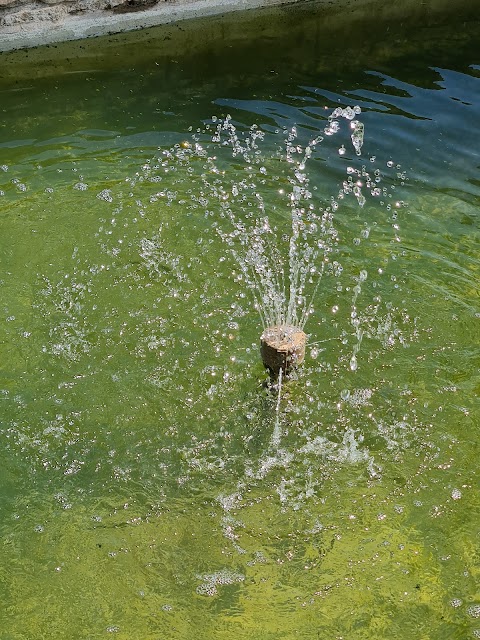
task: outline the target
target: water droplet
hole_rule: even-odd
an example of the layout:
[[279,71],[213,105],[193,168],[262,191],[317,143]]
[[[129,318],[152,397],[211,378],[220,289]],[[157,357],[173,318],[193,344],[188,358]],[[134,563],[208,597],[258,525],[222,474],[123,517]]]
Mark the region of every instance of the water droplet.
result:
[[96,197],[101,200],[103,200],[110,203],[114,200],[111,194],[111,190],[107,189],[105,189],[98,193]]
[[450,601],[450,605],[454,608],[457,608],[461,606],[463,603],[463,601],[459,598],[454,598]]
[[480,604],[475,604],[470,606],[469,606],[466,611],[469,616],[475,618],[480,618]]
[[364,137],[364,127],[363,123],[357,120],[351,122],[352,133],[351,136],[352,143],[355,149],[356,155],[361,155],[361,149],[363,145]]

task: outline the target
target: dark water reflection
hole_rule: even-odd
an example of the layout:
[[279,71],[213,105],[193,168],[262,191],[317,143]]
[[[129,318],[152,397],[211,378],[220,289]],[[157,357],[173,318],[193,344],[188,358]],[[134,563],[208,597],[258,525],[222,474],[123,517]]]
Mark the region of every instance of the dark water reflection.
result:
[[[478,65],[478,28],[473,3],[463,3],[450,12],[434,3],[397,10],[351,9],[339,11],[319,9],[314,2],[297,7],[204,21],[202,26],[191,23],[158,28],[138,33],[91,40],[81,43],[66,43],[31,51],[2,54],[0,89],[2,97],[3,125],[0,148],[15,149],[10,155],[11,160],[26,161],[21,147],[35,145],[51,147],[53,157],[69,159],[78,153],[78,143],[68,138],[84,128],[99,130],[104,141],[122,149],[155,148],[168,130],[182,135],[193,122],[232,110],[240,123],[287,127],[294,123],[311,131],[321,128],[326,107],[355,102],[361,106],[369,133],[367,153],[393,157],[408,168],[413,178],[468,199],[478,194],[477,175],[479,70]],[[102,153],[89,136],[90,154]]]

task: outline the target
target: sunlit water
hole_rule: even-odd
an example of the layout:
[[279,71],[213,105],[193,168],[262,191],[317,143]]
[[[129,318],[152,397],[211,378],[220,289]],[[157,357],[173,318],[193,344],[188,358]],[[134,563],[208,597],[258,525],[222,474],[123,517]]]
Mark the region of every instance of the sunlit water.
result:
[[[182,36],[163,30],[104,40],[104,58],[77,57],[79,45],[64,45],[60,70],[5,55],[1,82],[2,134],[0,145],[1,437],[0,506],[3,550],[0,561],[0,638],[188,638],[480,638],[478,445],[479,427],[479,103],[478,22],[436,18],[416,26],[381,25],[375,38],[368,19],[336,24],[334,14],[316,20],[313,12],[246,17],[229,42],[212,41],[182,56]],[[272,389],[258,355],[262,326],[280,320],[302,325],[309,336],[305,366]],[[175,58],[161,50],[158,35],[172,37]],[[248,40],[245,25],[254,24],[256,37]],[[371,49],[366,51],[361,31],[369,33]]]

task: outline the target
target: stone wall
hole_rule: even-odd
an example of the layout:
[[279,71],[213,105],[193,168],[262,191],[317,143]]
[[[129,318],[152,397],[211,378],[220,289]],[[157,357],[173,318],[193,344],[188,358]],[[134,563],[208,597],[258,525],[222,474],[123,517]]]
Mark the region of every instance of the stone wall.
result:
[[51,43],[113,33],[142,28],[189,18],[212,15],[238,10],[274,5],[301,2],[306,0],[0,0],[0,51],[5,51]]
[[478,12],[478,0],[345,0],[0,0],[0,52],[32,47],[40,45],[117,33],[176,22],[186,19],[219,15],[223,13],[279,5],[308,5],[312,3],[347,20],[352,15],[357,12],[370,14],[371,28],[375,29],[379,18],[399,21],[414,17],[421,25],[428,15],[441,15],[448,20],[448,14],[462,10],[467,17],[470,11],[475,17]]

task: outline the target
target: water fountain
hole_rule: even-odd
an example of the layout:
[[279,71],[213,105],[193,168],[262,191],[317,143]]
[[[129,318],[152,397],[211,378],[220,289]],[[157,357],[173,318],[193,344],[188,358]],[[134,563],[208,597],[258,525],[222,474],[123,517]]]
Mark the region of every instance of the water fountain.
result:
[[[470,635],[479,627],[473,540],[477,534],[476,460],[474,399],[478,379],[470,344],[477,328],[475,203],[467,204],[475,187],[474,165],[462,183],[457,166],[474,158],[460,149],[478,118],[478,104],[471,97],[477,71],[439,77],[430,64],[424,76],[385,62],[380,76],[361,73],[364,44],[353,50],[309,31],[305,22],[293,40],[320,43],[329,58],[302,50],[264,92],[267,66],[258,70],[258,83],[239,88],[243,71],[228,61],[230,86],[212,84],[211,50],[204,70],[209,87],[186,87],[183,58],[174,79],[155,76],[156,50],[128,76],[122,55],[117,76],[89,73],[30,86],[22,104],[22,91],[2,93],[13,146],[0,148],[0,207],[2,215],[2,419],[2,514],[5,633],[64,637],[116,635],[132,638],[188,636],[236,638],[298,636],[416,637],[422,623],[436,636]],[[287,325],[297,349],[291,362],[288,343],[267,353],[269,333]],[[56,116],[64,104],[81,105],[58,125],[51,111],[38,121],[47,92]],[[221,115],[186,136],[188,125],[202,122],[212,110]],[[390,50],[411,39],[388,34]],[[267,45],[275,54],[265,64],[275,70],[280,48]],[[30,102],[36,107],[8,116],[14,107]],[[437,167],[455,167],[441,181]],[[459,111],[465,128],[451,128]],[[327,80],[318,61],[335,71]]]
[[303,363],[305,356],[305,350],[307,337],[303,330],[291,325],[277,325],[266,328],[263,332],[260,339],[261,348],[260,349],[261,357],[265,367],[276,377],[280,371],[288,373]]
[[[337,243],[338,233],[334,224],[334,215],[342,199],[353,194],[361,208],[367,202],[362,190],[377,198],[382,192],[379,186],[381,179],[378,169],[372,177],[363,165],[361,170],[350,167],[338,193],[327,205],[314,203],[307,166],[325,137],[332,137],[341,130],[341,120],[347,121],[350,129],[350,140],[356,156],[360,156],[364,138],[364,125],[358,118],[362,109],[355,107],[335,108],[329,116],[322,135],[318,135],[304,144],[299,143],[296,127],[284,132],[285,148],[282,160],[286,162],[288,188],[277,190],[285,199],[289,213],[289,229],[269,220],[268,206],[259,188],[268,172],[259,145],[265,135],[255,124],[243,138],[229,116],[219,122],[216,117],[206,131],[212,134],[213,152],[225,146],[235,158],[243,160],[247,178],[233,180],[225,177],[212,152],[208,155],[195,134],[193,145],[185,143],[176,158],[193,160],[196,155],[206,161],[202,177],[204,189],[200,200],[213,218],[213,225],[240,269],[244,284],[249,289],[263,324],[263,332],[260,338],[260,351],[263,364],[275,379],[279,373],[289,374],[304,362],[307,337],[304,328],[310,314],[325,271],[342,272],[341,263],[332,259]],[[356,357],[362,338],[354,303],[368,274],[362,272],[355,289],[352,305],[352,326],[356,326],[357,344],[351,362],[352,368],[356,366]],[[216,212],[209,211],[212,198],[220,205]],[[347,148],[342,144],[338,151],[339,156],[344,156]],[[254,180],[257,173],[260,181]]]

